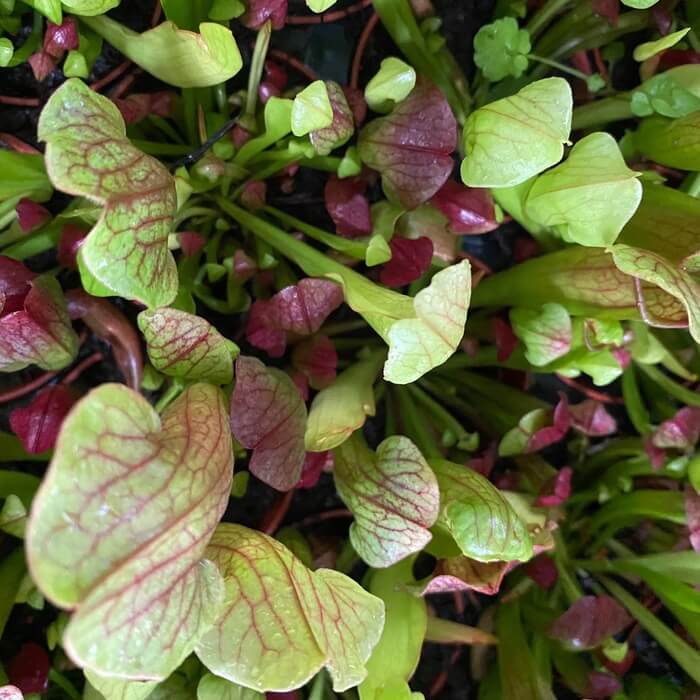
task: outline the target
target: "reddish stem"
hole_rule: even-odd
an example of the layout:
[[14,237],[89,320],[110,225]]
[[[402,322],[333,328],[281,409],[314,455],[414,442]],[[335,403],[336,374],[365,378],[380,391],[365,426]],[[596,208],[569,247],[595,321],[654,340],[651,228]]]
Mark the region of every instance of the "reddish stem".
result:
[[162,9],[161,0],[155,0],[154,9],[151,21],[151,27],[155,27],[159,22],[161,18],[162,14]]
[[82,361],[61,380],[61,384],[69,385],[76,381],[84,371],[88,369],[91,366],[102,361],[104,356],[101,352],[97,351]]
[[286,17],[286,24],[293,25],[304,25],[328,23],[341,20],[355,13],[362,11],[372,4],[372,0],[362,0],[342,10],[329,11],[320,15],[303,16],[291,15]]
[[595,48],[593,51],[594,60],[599,73],[603,79],[607,82],[609,81],[609,76],[606,65],[602,59],[601,52],[599,48]]
[[602,403],[615,404],[623,404],[624,402],[623,398],[618,396],[612,396],[589,387],[571,378],[558,374],[557,373],[557,378],[563,383],[581,393],[591,399],[596,400]]
[[296,523],[293,523],[291,526],[300,528],[326,521],[336,519],[349,519],[353,517],[351,512],[347,509],[341,508],[322,512],[307,517]]
[[40,103],[38,98],[26,98],[0,95],[0,104],[13,106],[28,107],[32,108],[39,107]]
[[138,70],[124,77],[116,86],[110,93],[110,99],[114,100],[122,97],[127,91],[131,86],[135,80],[137,75],[142,71]]
[[18,138],[8,133],[0,132],[0,142],[6,145],[9,149],[19,153],[36,155],[42,153],[37,149]]
[[462,648],[457,648],[452,654],[449,660],[447,669],[440,671],[435,677],[428,692],[428,697],[432,698],[439,694],[444,689],[449,677],[449,672],[451,668],[456,662],[462,654]]
[[276,49],[270,49],[268,53],[273,57],[286,63],[293,68],[306,77],[309,81],[313,82],[319,79],[319,75],[309,67],[302,62],[283,51]]
[[131,65],[131,61],[127,60],[120,64],[102,78],[90,84],[90,88],[95,91],[98,91],[121,76]]
[[359,38],[352,65],[350,86],[357,90],[359,83],[359,74],[365,50],[371,35],[379,20],[379,15],[375,12],[365,26]]
[[279,495],[272,507],[266,514],[260,526],[260,530],[266,534],[273,535],[278,529],[287,513],[294,495],[294,489]]
[[7,403],[31,393],[42,386],[47,383],[52,379],[57,376],[58,372],[46,372],[23,385],[5,391],[0,394],[0,404]]

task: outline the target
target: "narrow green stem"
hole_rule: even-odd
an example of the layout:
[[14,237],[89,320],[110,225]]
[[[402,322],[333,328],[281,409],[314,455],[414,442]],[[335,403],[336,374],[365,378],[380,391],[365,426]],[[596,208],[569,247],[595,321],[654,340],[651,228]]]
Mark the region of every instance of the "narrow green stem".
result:
[[608,124],[609,123],[634,118],[630,105],[630,93],[623,93],[616,96],[594,101],[577,107],[573,110],[572,125],[572,130],[587,129]]
[[415,384],[406,386],[409,392],[432,416],[439,425],[445,430],[451,431],[457,439],[457,441],[470,437],[470,433],[439,403],[418,386]]
[[436,448],[436,441],[428,426],[425,415],[420,412],[405,387],[398,387],[391,392],[398,398],[399,409],[401,425],[408,436],[418,447],[424,456],[429,459],[440,459],[445,456]]
[[173,380],[173,381],[160,398],[155,406],[155,411],[160,414],[183,391],[184,385],[179,380]]
[[578,70],[557,61],[531,53],[528,58],[534,61],[556,69],[563,72],[585,81],[589,78],[589,76]]
[[258,90],[261,81],[265,60],[269,46],[272,29],[270,20],[267,20],[258,32],[252,58],[249,75],[245,106],[245,110],[240,120],[241,125],[250,132],[254,132],[256,127],[256,121],[255,116],[257,104]]
[[650,431],[651,420],[642,398],[637,381],[634,365],[630,365],[624,372],[622,378],[622,389],[625,406],[629,418],[637,432],[641,435],[647,435]]
[[700,394],[683,386],[675,381],[655,366],[639,363],[634,365],[647,376],[653,382],[669,394],[683,403],[690,406],[700,407]]
[[566,9],[572,0],[548,0],[533,16],[525,28],[533,39],[534,39],[555,16]]

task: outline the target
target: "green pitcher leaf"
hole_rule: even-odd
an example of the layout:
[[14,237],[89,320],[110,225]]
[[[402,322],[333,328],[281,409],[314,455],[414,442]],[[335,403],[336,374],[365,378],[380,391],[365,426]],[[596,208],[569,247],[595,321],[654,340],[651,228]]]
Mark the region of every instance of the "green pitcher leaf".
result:
[[102,15],[95,17],[83,17],[82,21],[128,58],[156,78],[176,87],[187,88],[212,86],[226,81],[238,73],[242,65],[242,60],[235,40],[230,30],[220,24],[205,22],[199,25],[199,33],[180,29],[169,20],[140,34],[131,30],[106,16]]
[[481,562],[518,560],[526,561],[532,557],[533,543],[527,527],[501,492],[479,473],[463,465],[437,459],[429,461],[438,480],[441,498],[440,512],[436,526],[452,536],[464,555]]
[[336,488],[340,497],[352,511],[354,518],[349,534],[352,545],[365,562],[374,568],[388,567],[425,547],[431,538],[430,529],[438,517],[440,496],[436,478],[422,454],[410,440],[403,436],[390,436],[377,446],[376,453],[368,448],[361,433],[357,432],[334,451],[334,475]]
[[393,105],[405,99],[415,87],[416,79],[416,73],[413,67],[396,57],[382,59],[379,71],[371,78],[365,87],[364,93],[367,104],[373,111],[381,113],[389,112]]
[[[75,610],[64,636],[64,648],[77,665],[105,676],[130,680],[162,680],[179,665],[220,610],[224,592],[222,580],[212,563],[202,560],[208,541],[227,505],[233,468],[233,456],[227,410],[222,393],[212,385],[196,384],[187,389],[159,416],[139,394],[121,385],[103,384],[83,398],[65,418],[47,474],[34,500],[27,530],[27,555],[33,579],[42,592],[57,606]],[[134,630],[151,630],[148,634],[134,634]]]
[[365,664],[380,637],[384,622],[384,604],[345,575],[329,569],[309,570],[281,543],[259,532],[237,525],[227,523],[219,526],[212,539],[206,554],[219,568],[227,586],[227,596],[223,613],[199,642],[196,652],[202,662],[216,675],[260,691],[282,691],[300,687],[325,665],[330,673],[335,691],[341,692],[361,682],[367,674]]
[[540,225],[555,229],[565,241],[588,246],[608,246],[615,242],[622,229],[636,211],[642,197],[642,186],[637,178],[639,174],[627,167],[614,138],[607,133],[597,132],[585,137],[575,144],[566,161],[536,179],[527,196],[525,207],[525,214]]
[[633,137],[633,143],[636,149],[649,159],[666,166],[686,170],[700,170],[700,139],[698,135],[700,127],[700,111],[695,111],[687,116],[676,119],[669,119],[661,117],[650,117],[643,120],[638,130]]
[[510,187],[525,181],[561,160],[570,133],[573,103],[571,89],[567,81],[561,78],[548,78],[530,84],[513,96],[492,102],[472,113],[465,124],[463,135],[466,157],[461,166],[461,176],[464,183],[474,187]]
[[571,318],[565,307],[556,303],[545,303],[538,312],[534,309],[514,308],[509,314],[514,333],[525,343],[525,356],[530,363],[536,366],[543,366],[567,354],[571,348],[573,335]]
[[[61,288],[56,280],[48,274],[36,278],[30,283],[31,287],[24,300],[24,309],[0,317],[0,372],[16,372],[34,363],[43,369],[53,371],[63,369],[75,359],[78,351],[79,341],[72,327]],[[5,300],[0,299],[0,304]]]
[[158,308],[141,312],[138,317],[138,325],[146,340],[149,359],[155,368],[164,374],[188,381],[205,381],[215,384],[229,384],[233,378],[233,354],[237,353],[237,348],[232,342],[223,337],[215,327],[201,317],[171,308]]
[[376,353],[354,364],[340,374],[330,385],[319,392],[314,398],[309,412],[304,440],[306,449],[313,452],[321,452],[336,448],[364,425],[367,416],[375,416],[375,402],[373,386],[376,380],[384,360],[384,353]]
[[79,263],[82,276],[97,280],[101,289],[87,289],[98,296],[116,295],[140,301],[149,306],[168,305],[176,296],[178,283],[175,262],[168,248],[168,235],[171,231],[176,204],[175,180],[157,160],[140,152],[126,138],[124,121],[116,106],[108,99],[92,91],[78,79],[70,79],[54,92],[41,113],[38,129],[39,138],[47,142],[46,163],[49,176],[57,188],[70,194],[84,196],[104,206],[103,214],[79,249]]
[[619,244],[610,248],[617,268],[628,274],[657,286],[680,301],[685,308],[690,332],[696,342],[700,342],[700,285],[693,275],[674,265],[661,255],[623,244]]

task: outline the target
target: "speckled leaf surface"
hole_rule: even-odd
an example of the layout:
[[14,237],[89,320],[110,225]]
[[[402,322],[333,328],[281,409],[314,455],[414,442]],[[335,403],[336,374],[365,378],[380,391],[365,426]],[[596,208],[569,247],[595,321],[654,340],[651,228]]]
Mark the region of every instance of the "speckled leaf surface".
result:
[[334,451],[334,472],[336,488],[340,496],[353,513],[354,521],[350,529],[350,541],[363,560],[373,568],[387,567],[422,549],[432,538],[429,529],[438,517],[440,497],[437,480],[426,460],[412,441],[403,436],[390,436],[377,447],[376,453],[368,448],[361,434],[356,433]]
[[365,664],[380,637],[384,621],[384,606],[382,601],[368,593],[344,574],[327,569],[309,570],[281,543],[259,532],[235,524],[223,524],[216,530],[206,555],[217,564],[226,582],[227,596],[224,611],[212,629],[204,635],[196,650],[200,659],[214,673],[242,685],[262,691],[283,691],[300,687],[325,665],[331,675],[334,690],[340,692],[360,683],[367,674]]
[[[46,142],[46,166],[50,179],[56,188],[73,195],[84,196],[105,207],[102,215],[80,248],[78,259],[86,290],[98,296],[116,295],[139,301],[149,306],[167,305],[175,298],[178,285],[175,263],[166,243],[171,231],[176,204],[175,181],[162,164],[135,148],[126,137],[124,121],[116,106],[108,99],[92,91],[78,79],[70,79],[54,92],[41,113],[38,129],[39,138]],[[99,284],[91,283],[93,277]]]
[[46,597],[60,607],[75,610],[64,636],[64,648],[77,665],[105,676],[124,679],[160,680],[166,677],[192,649],[197,638],[216,616],[223,598],[223,583],[214,565],[202,559],[209,540],[227,504],[233,469],[233,457],[226,405],[219,389],[200,383],[187,388],[159,417],[148,403],[135,392],[121,385],[103,384],[80,401],[65,420],[49,470],[34,501],[27,533],[27,555],[32,577]]

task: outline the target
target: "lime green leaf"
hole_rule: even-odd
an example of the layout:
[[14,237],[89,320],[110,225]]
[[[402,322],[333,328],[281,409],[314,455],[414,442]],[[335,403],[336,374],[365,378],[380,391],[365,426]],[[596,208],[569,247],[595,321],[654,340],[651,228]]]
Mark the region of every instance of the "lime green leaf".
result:
[[367,564],[374,568],[387,567],[422,549],[432,539],[429,529],[437,520],[440,496],[436,478],[420,451],[409,439],[403,436],[390,436],[377,447],[376,454],[368,448],[360,432],[353,435],[334,451],[334,477],[338,494],[353,513],[354,519],[349,535],[354,548]]
[[700,140],[697,135],[700,123],[700,111],[695,111],[684,117],[672,120],[660,117],[650,117],[643,120],[638,130],[633,136],[633,143],[637,150],[648,158],[666,166],[687,170],[700,170]]
[[167,375],[190,381],[202,380],[215,384],[229,384],[233,377],[232,355],[237,354],[237,348],[232,342],[224,338],[214,326],[198,316],[170,308],[159,308],[141,312],[138,317],[138,325],[144,336],[150,361],[157,370]]
[[302,686],[323,666],[327,667],[333,680],[334,690],[340,692],[360,683],[366,676],[365,664],[380,637],[384,621],[384,606],[382,601],[366,592],[356,583],[341,573],[327,569],[309,570],[282,544],[264,534],[228,523],[218,526],[206,554],[217,564],[226,582],[228,594],[223,614],[199,642],[196,651],[203,663],[215,674],[242,685],[262,691],[273,690],[282,691]]
[[680,118],[700,109],[700,97],[675,78],[672,70],[668,72],[656,75],[646,81],[636,90],[632,94],[630,108],[635,115],[642,117],[649,116],[655,113],[670,118]]
[[96,17],[85,17],[81,20],[127,57],[153,76],[169,84],[182,88],[214,86],[229,79],[241,70],[242,60],[236,43],[231,31],[222,25],[208,22],[200,24],[198,33],[179,29],[171,22],[165,22],[141,34],[135,32],[103,15]]
[[14,46],[11,40],[3,36],[0,40],[0,67],[7,67],[12,59],[14,52]]
[[571,90],[567,81],[561,78],[549,78],[532,83],[521,90],[516,95],[493,102],[472,113],[465,124],[463,135],[466,157],[461,166],[461,178],[466,185],[477,187],[510,187],[523,182],[560,161],[570,132],[573,102]]
[[102,216],[80,247],[79,262],[81,273],[96,279],[104,289],[98,296],[113,295],[141,301],[150,306],[168,305],[177,293],[177,271],[167,243],[176,206],[175,180],[157,160],[138,151],[126,138],[124,121],[115,105],[108,99],[92,91],[78,79],[70,79],[54,92],[41,113],[38,130],[39,138],[47,142],[46,163],[49,176],[56,187],[70,194],[85,196],[105,206]]
[[369,107],[375,112],[386,113],[390,111],[393,105],[405,99],[415,87],[416,79],[416,72],[412,67],[396,57],[389,57],[382,60],[379,71],[369,80],[364,90],[365,99]]
[[64,74],[68,79],[73,77],[87,79],[90,73],[85,56],[77,51],[69,51],[62,68]]
[[103,14],[112,9],[120,4],[121,0],[61,0],[63,6],[71,13],[84,16],[93,16]]
[[263,134],[250,140],[243,145],[235,157],[236,164],[243,165],[253,157],[291,132],[291,117],[293,106],[292,100],[272,96],[266,103],[263,114],[265,130]]
[[657,286],[680,301],[685,308],[687,314],[690,332],[696,342],[700,342],[700,285],[692,275],[680,268],[675,266],[665,258],[655,253],[623,244],[612,246],[611,250],[615,264],[621,271]]
[[[27,534],[27,555],[33,579],[45,595],[59,607],[76,609],[64,635],[64,648],[76,664],[100,674],[123,679],[161,680],[176,668],[220,610],[224,592],[222,580],[212,563],[201,560],[208,541],[227,505],[233,468],[233,457],[227,408],[220,390],[201,383],[188,388],[159,416],[139,394],[121,385],[103,384],[80,401],[64,421],[49,470],[33,503]],[[151,630],[150,634],[133,634],[133,629]]]
[[336,4],[337,0],[306,0],[306,4],[312,11],[317,13],[321,13],[327,10]]
[[636,61],[642,62],[658,54],[659,53],[672,47],[687,35],[690,30],[690,26],[683,29],[664,36],[657,40],[643,43],[637,46],[634,51],[633,56]]
[[4,174],[0,181],[0,200],[23,196],[29,196],[33,199],[42,201],[50,197],[52,188],[44,166],[44,157],[40,155],[17,153],[12,151],[0,150],[0,168]]
[[651,7],[656,4],[660,0],[621,0],[623,5],[635,9],[647,9]]
[[382,635],[367,664],[368,675],[359,687],[360,700],[386,700],[390,698],[403,698],[411,700],[412,696],[407,684],[416,669],[419,660],[427,625],[427,607],[425,601],[406,590],[415,582],[412,573],[413,560],[408,560],[384,570],[372,572],[369,584],[369,591],[384,601],[386,618]]
[[333,122],[333,110],[326,85],[322,80],[316,80],[296,95],[293,102],[291,117],[292,134],[299,137],[314,131],[330,127]]
[[511,310],[510,317],[514,332],[523,342],[526,346],[525,355],[528,361],[535,366],[543,366],[567,354],[571,348],[572,338],[572,323],[566,308],[559,304],[553,303],[547,303],[542,306],[540,311],[529,309],[515,308]]
[[264,696],[255,690],[241,686],[223,678],[207,673],[201,679],[197,687],[197,700],[264,700]]
[[87,669],[85,673],[88,682],[84,694],[84,700],[93,700],[93,698],[103,698],[106,700],[144,700],[151,694],[158,684],[158,682],[153,682],[125,681],[101,676]]
[[527,70],[529,62],[528,57],[531,49],[530,34],[525,30],[519,28],[517,21],[514,17],[504,17],[484,26],[477,32],[474,40],[474,60],[487,79],[494,82],[499,81],[509,76],[518,78]]
[[431,460],[430,464],[436,474],[440,488],[441,502],[437,526],[450,534],[466,556],[484,562],[507,560],[527,561],[533,554],[533,544],[526,525],[500,491],[481,475],[467,467],[444,460]]
[[628,168],[613,137],[606,133],[598,132],[586,136],[573,147],[566,161],[536,179],[527,196],[525,207],[526,215],[540,225],[555,229],[565,241],[588,246],[607,246],[612,244],[638,207],[642,197],[642,186],[637,178],[639,174]]
[[373,388],[384,359],[384,353],[376,353],[354,364],[340,374],[330,385],[319,392],[314,398],[309,412],[304,440],[306,449],[312,452],[321,452],[336,448],[364,425],[367,416],[375,416],[375,401]]
[[62,15],[61,0],[22,0],[28,5],[32,7],[56,24],[62,24]]
[[32,280],[30,290],[25,298],[23,310],[7,314],[0,318],[0,372],[14,372],[33,364],[47,370],[57,370],[62,369],[75,359],[78,349],[78,338],[72,328],[62,291],[57,281],[49,275],[44,275]]
[[346,143],[352,135],[354,130],[354,117],[341,86],[333,81],[327,81],[325,84],[329,100],[332,108],[333,118],[329,127],[313,130],[309,134],[310,141],[318,155],[328,155],[332,151]]
[[246,8],[242,0],[214,0],[208,15],[209,19],[216,21],[226,21],[240,16],[245,13]]

